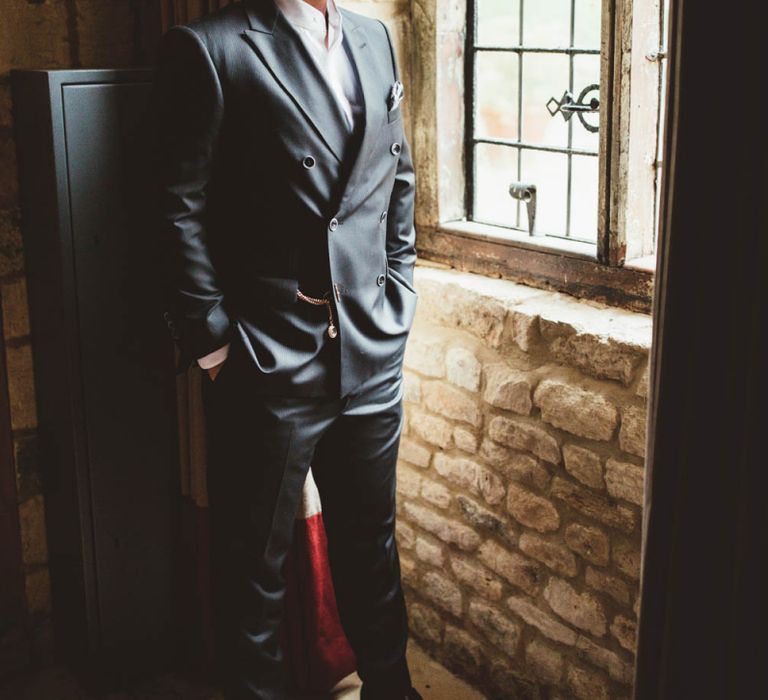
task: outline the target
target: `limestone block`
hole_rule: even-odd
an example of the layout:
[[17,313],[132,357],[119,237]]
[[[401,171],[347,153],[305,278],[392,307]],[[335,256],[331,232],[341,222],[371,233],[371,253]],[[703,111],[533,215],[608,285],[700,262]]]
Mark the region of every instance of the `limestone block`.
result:
[[1,292],[2,300],[3,331],[5,340],[16,339],[30,334],[26,279],[20,277],[3,283]]
[[456,426],[453,431],[453,441],[457,448],[465,452],[472,454],[477,453],[478,447],[478,440],[476,435],[472,432],[464,427]]
[[398,549],[409,549],[413,548],[415,541],[415,534],[412,527],[401,520],[397,520],[396,525],[396,538]]
[[418,467],[425,468],[429,466],[432,454],[429,449],[419,444],[410,438],[403,436],[400,441],[398,454],[398,458]]
[[634,511],[627,507],[611,503],[606,497],[572,483],[559,477],[554,478],[550,494],[555,498],[565,503],[588,517],[599,521],[606,525],[630,532],[634,530],[637,524],[637,517]]
[[599,600],[589,593],[579,593],[566,581],[553,577],[549,581],[544,591],[544,597],[554,612],[571,624],[598,637],[604,636],[607,628],[607,622],[604,610]]
[[502,596],[502,585],[499,579],[485,567],[473,559],[457,554],[451,554],[451,569],[458,580],[465,585],[471,588],[485,599],[492,601],[499,601]]
[[403,509],[406,516],[416,525],[433,534],[446,543],[453,544],[466,551],[476,550],[481,540],[480,536],[471,528],[456,522],[447,517],[438,514],[428,508],[412,502],[405,502]]
[[536,535],[529,533],[525,533],[520,537],[519,546],[522,552],[541,562],[554,571],[564,576],[573,577],[577,572],[577,565],[575,557],[572,552],[560,545],[546,540]]
[[522,524],[543,533],[557,530],[560,524],[560,519],[558,511],[552,503],[546,499],[513,483],[508,486],[507,508],[511,515]]
[[496,514],[465,495],[461,494],[455,498],[463,515],[468,523],[478,530],[487,532],[494,535],[511,546],[515,546],[517,541],[516,534],[510,525]]
[[425,376],[440,378],[445,376],[445,341],[440,338],[432,338],[428,333],[412,333],[407,341],[404,358],[404,367]]
[[26,566],[47,563],[48,557],[47,542],[45,524],[45,510],[42,493],[26,500],[19,505],[18,512],[22,549],[22,560]]
[[532,408],[531,394],[532,388],[529,378],[523,373],[512,369],[505,363],[495,363],[484,366],[485,381],[484,400],[493,406],[523,415],[529,415]]
[[421,399],[421,380],[419,376],[412,372],[404,369],[403,374],[403,398],[405,402],[416,404],[420,403]]
[[557,379],[545,379],[538,386],[534,393],[534,404],[541,409],[542,420],[575,435],[596,440],[610,440],[618,424],[618,412],[615,406],[598,393],[586,390]]
[[636,622],[622,615],[618,615],[614,619],[610,627],[611,634],[615,637],[623,648],[634,653],[636,640]]
[[609,563],[610,549],[610,542],[608,537],[601,529],[574,523],[567,526],[565,533],[565,541],[568,547],[585,559],[599,566],[605,566]]
[[506,601],[509,608],[524,621],[528,624],[538,629],[543,635],[552,640],[572,647],[576,643],[577,633],[529,601],[520,597],[512,596]]
[[433,643],[438,644],[441,642],[444,624],[442,615],[428,607],[419,603],[411,602],[408,606],[408,610],[410,627],[418,638],[425,639]]
[[447,624],[445,629],[443,651],[446,656],[446,660],[451,668],[460,674],[476,676],[483,666],[485,659],[482,644],[468,632],[453,625]]
[[481,601],[471,600],[469,607],[469,619],[488,640],[508,656],[513,657],[517,652],[521,636],[521,629],[520,625],[507,618],[500,610]]
[[631,454],[643,457],[645,456],[646,446],[647,415],[646,408],[628,407],[622,410],[622,420],[619,435],[619,444],[622,450]]
[[462,608],[462,597],[460,589],[451,581],[446,577],[438,573],[430,571],[423,576],[421,584],[420,592],[434,604],[438,607],[448,612],[457,617],[461,616]]
[[450,491],[443,485],[426,478],[422,480],[420,493],[424,500],[442,509],[447,508],[450,504],[452,499]]
[[574,445],[568,444],[563,447],[563,455],[565,467],[568,472],[582,483],[593,488],[599,489],[604,488],[603,471],[602,461],[599,455],[588,449]]
[[19,430],[33,428],[37,426],[37,415],[31,343],[25,343],[19,346],[6,346],[6,355],[7,375],[11,414],[11,426],[13,430]]
[[397,493],[407,498],[414,498],[418,496],[420,492],[422,479],[421,474],[405,463],[400,463],[397,468],[396,479],[396,485]]
[[490,504],[498,504],[503,500],[505,492],[504,486],[500,478],[494,473],[476,461],[466,458],[449,456],[444,453],[436,453],[433,462],[435,470],[444,478],[476,495],[480,495]]
[[489,437],[496,442],[509,447],[530,452],[542,459],[553,464],[559,464],[561,459],[560,450],[557,440],[545,430],[537,426],[504,416],[496,416],[491,420],[488,430]]
[[482,416],[476,399],[453,386],[443,382],[431,381],[423,383],[422,388],[425,406],[431,411],[452,420],[464,422],[478,428],[482,422]]
[[580,700],[610,700],[610,694],[607,682],[603,678],[599,672],[590,669],[569,664],[566,675],[566,683],[568,688],[574,696]]
[[421,561],[437,567],[442,567],[444,562],[443,550],[439,545],[423,537],[417,537],[415,545],[415,553],[417,558]]
[[642,505],[644,490],[644,472],[643,468],[630,463],[622,462],[611,458],[606,461],[606,472],[605,476],[607,491],[612,497],[622,499],[638,505]]
[[633,664],[627,662],[614,652],[600,646],[588,638],[583,636],[579,636],[576,643],[577,652],[579,657],[599,667],[608,672],[609,676],[614,680],[627,685],[631,684],[633,680]]
[[480,455],[487,462],[503,472],[505,476],[523,485],[531,486],[541,490],[545,490],[550,481],[550,475],[546,468],[541,465],[537,459],[529,455],[511,450],[501,446],[488,439],[484,439],[480,447]]
[[557,684],[561,681],[564,664],[562,652],[539,640],[533,640],[526,648],[525,658],[527,667],[531,669],[535,676],[544,682],[550,684]]
[[641,555],[639,546],[639,542],[636,544],[623,540],[618,540],[613,543],[612,554],[613,562],[618,569],[628,576],[636,580],[640,579],[640,569]]
[[598,570],[588,566],[584,577],[587,585],[596,590],[605,593],[621,604],[628,605],[630,601],[629,589],[624,581],[603,571]]
[[533,561],[515,552],[510,552],[490,539],[482,544],[478,552],[478,559],[490,569],[512,584],[530,595],[535,595],[539,590],[543,577],[538,565]]
[[412,434],[433,445],[445,449],[451,446],[452,442],[452,425],[444,419],[425,412],[418,409],[413,408],[408,411],[409,425]]
[[452,383],[467,390],[475,392],[479,390],[481,373],[481,364],[475,355],[465,347],[455,346],[448,349],[446,356],[446,372],[448,380]]

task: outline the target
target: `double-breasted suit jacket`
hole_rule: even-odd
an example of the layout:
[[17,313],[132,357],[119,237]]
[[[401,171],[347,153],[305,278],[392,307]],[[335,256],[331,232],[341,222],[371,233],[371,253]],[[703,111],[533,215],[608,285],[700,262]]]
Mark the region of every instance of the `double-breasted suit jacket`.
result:
[[[159,233],[166,253],[162,313],[181,352],[177,370],[231,341],[242,343],[254,367],[255,390],[299,396],[321,393],[321,347],[338,342],[339,388],[342,396],[401,357],[418,302],[412,279],[415,260],[414,173],[400,107],[389,110],[388,97],[399,72],[390,35],[382,22],[342,9],[345,44],[357,72],[365,106],[361,129],[350,130],[342,109],[299,36],[272,0],[243,0],[198,20],[169,28],[160,41],[152,96]],[[328,308],[299,300],[297,291],[328,298],[338,336],[330,339]]]

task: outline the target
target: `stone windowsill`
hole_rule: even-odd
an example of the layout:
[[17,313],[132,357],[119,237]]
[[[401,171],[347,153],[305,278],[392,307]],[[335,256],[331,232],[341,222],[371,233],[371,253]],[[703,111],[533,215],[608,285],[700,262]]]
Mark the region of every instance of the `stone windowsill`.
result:
[[526,353],[537,340],[551,341],[556,338],[569,337],[568,345],[574,349],[570,361],[586,373],[601,379],[614,379],[628,385],[633,373],[628,365],[643,357],[647,358],[652,339],[652,320],[650,315],[578,299],[565,294],[531,287],[511,281],[455,270],[434,262],[418,260],[413,281],[420,296],[417,318],[460,328],[480,337],[499,350],[511,342]]

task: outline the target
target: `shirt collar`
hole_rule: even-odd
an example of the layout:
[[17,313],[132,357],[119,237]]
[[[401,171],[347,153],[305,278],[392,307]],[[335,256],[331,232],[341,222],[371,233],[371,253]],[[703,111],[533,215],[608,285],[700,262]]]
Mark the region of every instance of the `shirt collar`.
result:
[[[291,24],[307,31],[319,43],[324,45],[326,30],[326,22],[324,14],[304,0],[275,0],[280,10]],[[337,7],[334,0],[328,0],[327,4],[328,18],[329,49],[342,40],[342,16]]]

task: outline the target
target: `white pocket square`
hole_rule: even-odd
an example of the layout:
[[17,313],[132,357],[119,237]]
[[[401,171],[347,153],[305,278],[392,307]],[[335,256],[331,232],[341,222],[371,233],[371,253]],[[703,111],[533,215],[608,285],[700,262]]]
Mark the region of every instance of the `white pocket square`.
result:
[[388,111],[391,112],[400,104],[404,97],[404,88],[402,83],[398,80],[392,84],[388,97]]

